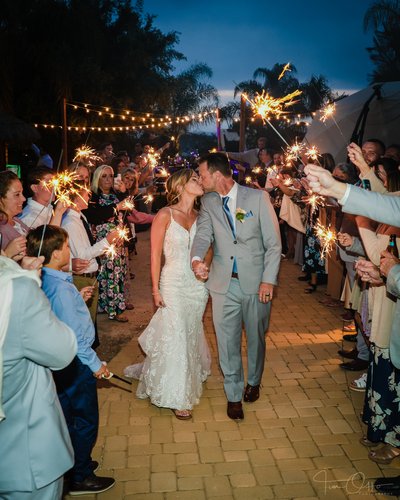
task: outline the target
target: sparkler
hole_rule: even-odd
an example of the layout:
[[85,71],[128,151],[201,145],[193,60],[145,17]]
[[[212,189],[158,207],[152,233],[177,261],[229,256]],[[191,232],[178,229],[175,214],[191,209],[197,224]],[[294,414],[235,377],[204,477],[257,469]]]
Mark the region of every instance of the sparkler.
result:
[[307,158],[318,161],[318,156],[320,156],[318,148],[315,146],[311,146],[306,150],[305,155]]
[[291,71],[290,66],[290,62],[288,62],[284,67],[278,78],[278,80],[281,80],[285,73]]
[[119,238],[124,241],[128,242],[130,240],[129,235],[129,231],[127,227],[119,226],[117,229],[118,234],[118,238]]
[[293,160],[300,158],[300,153],[304,150],[305,146],[303,143],[297,143],[297,137],[295,143],[287,148],[286,153],[286,157],[288,161]]
[[288,113],[284,109],[296,103],[294,98],[300,95],[303,91],[297,90],[281,98],[274,98],[264,90],[261,94],[256,94],[253,100],[249,98],[246,94],[242,94],[244,98],[248,101],[253,111],[254,116],[260,116],[263,122],[269,121],[269,118],[279,118],[283,115]]
[[318,207],[323,207],[325,198],[322,196],[315,194],[308,195],[310,196],[304,198],[305,203],[311,207],[311,215],[315,212]]
[[95,150],[94,149],[89,147],[89,146],[84,145],[79,148],[76,149],[76,153],[74,159],[73,157],[73,162],[80,162],[90,167],[94,166],[99,162],[103,160],[97,155]]
[[318,238],[320,242],[321,248],[320,254],[322,259],[329,255],[332,250],[333,246],[336,245],[336,241],[337,237],[336,232],[329,227],[324,227],[318,219],[314,229],[315,233]]
[[252,183],[252,179],[251,176],[246,176],[245,179],[246,184],[250,184]]
[[151,203],[154,199],[154,197],[150,194],[143,196],[144,203],[147,205],[147,204]]
[[336,107],[335,103],[330,103],[325,106],[321,111],[320,109],[320,118],[321,122],[325,123],[329,117],[330,118],[332,119],[339,132],[347,144],[347,141],[342,132],[334,116],[335,110],[336,112]]
[[332,104],[328,104],[321,110],[320,111],[321,116],[320,117],[321,122],[325,123],[328,118],[331,117],[333,118],[333,115],[335,111],[336,107],[335,103],[330,103]]

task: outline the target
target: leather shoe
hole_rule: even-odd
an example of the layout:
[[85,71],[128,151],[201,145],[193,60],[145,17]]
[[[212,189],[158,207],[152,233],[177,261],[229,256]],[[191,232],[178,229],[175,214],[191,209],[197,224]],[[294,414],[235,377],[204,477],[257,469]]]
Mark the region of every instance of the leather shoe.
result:
[[73,496],[89,494],[95,494],[103,492],[113,487],[115,483],[115,479],[110,477],[102,477],[92,474],[83,481],[81,482],[71,482],[69,489],[69,495]]
[[339,366],[343,369],[351,371],[361,371],[367,369],[369,365],[369,362],[358,358],[350,362],[340,364]]
[[93,472],[96,472],[99,467],[99,462],[94,460],[91,460],[90,464],[90,468],[91,467]]
[[343,340],[350,342],[356,342],[357,340],[357,334],[346,334],[344,335],[343,336]]
[[253,386],[247,384],[244,395],[244,398],[243,398],[245,402],[254,402],[259,399],[259,385]]
[[227,413],[228,417],[234,420],[240,420],[244,419],[244,415],[241,401],[237,402],[228,402],[227,407]]
[[338,354],[344,358],[351,359],[357,359],[358,355],[358,351],[357,349],[347,350],[342,349],[338,351]]
[[379,478],[375,481],[374,485],[378,493],[393,496],[400,496],[400,476],[395,477],[387,478],[385,477]]

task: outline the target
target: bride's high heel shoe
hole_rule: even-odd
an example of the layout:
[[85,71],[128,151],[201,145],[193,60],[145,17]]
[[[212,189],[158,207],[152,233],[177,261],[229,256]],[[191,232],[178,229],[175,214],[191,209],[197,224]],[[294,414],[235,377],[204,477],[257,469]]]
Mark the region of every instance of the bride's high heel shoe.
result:
[[192,414],[190,410],[180,410],[172,409],[172,411],[177,419],[182,420],[188,420],[192,418]]

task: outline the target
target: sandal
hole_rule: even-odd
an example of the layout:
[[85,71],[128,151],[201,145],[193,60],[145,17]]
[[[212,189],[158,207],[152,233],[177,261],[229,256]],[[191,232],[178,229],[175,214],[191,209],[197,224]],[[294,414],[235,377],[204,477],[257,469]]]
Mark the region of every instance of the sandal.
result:
[[[366,390],[367,380],[367,373],[363,373],[359,378],[354,380],[349,384],[349,388],[354,391],[359,392],[363,392]],[[362,439],[366,437],[364,436]],[[364,445],[367,446],[369,445]]]
[[306,288],[304,291],[304,293],[309,294],[314,293],[316,291],[317,287],[317,285],[313,284],[311,284],[310,287]]
[[114,316],[109,316],[108,319],[112,321],[116,321],[118,322],[125,323],[129,321],[128,318],[125,317],[120,315],[116,315]]
[[373,442],[369,440],[368,439],[366,435],[363,435],[362,438],[361,437],[359,441],[363,446],[367,447],[371,447],[370,448],[378,446],[381,443],[377,442]]
[[385,444],[383,447],[375,451],[373,450],[369,452],[368,457],[373,461],[377,463],[388,465],[396,458],[400,456],[400,448],[394,447],[389,444]]
[[180,410],[172,409],[171,411],[174,413],[175,417],[179,420],[188,420],[192,418],[192,414],[190,410]]
[[346,324],[342,327],[342,331],[345,332],[356,332],[356,327],[354,323],[355,322],[348,322],[350,323]]

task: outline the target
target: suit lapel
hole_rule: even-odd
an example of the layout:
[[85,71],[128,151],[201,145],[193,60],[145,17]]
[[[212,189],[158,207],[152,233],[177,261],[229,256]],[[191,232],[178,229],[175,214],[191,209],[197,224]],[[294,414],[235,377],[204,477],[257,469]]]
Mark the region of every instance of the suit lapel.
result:
[[[248,188],[246,188],[240,185],[238,185],[238,187],[236,209],[240,208],[248,212],[247,201],[247,199],[249,192]],[[236,235],[238,236],[240,233],[244,224],[245,223],[239,222],[241,221],[236,220]],[[232,217],[236,218],[236,212]]]

